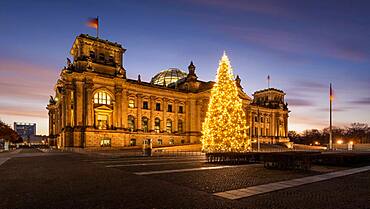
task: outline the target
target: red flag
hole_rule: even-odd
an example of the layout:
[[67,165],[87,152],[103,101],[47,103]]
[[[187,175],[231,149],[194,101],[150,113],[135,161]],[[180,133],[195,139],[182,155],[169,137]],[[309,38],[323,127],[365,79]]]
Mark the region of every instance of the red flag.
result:
[[98,18],[89,18],[88,23],[87,21],[87,26],[93,28],[98,29],[99,25],[99,21]]

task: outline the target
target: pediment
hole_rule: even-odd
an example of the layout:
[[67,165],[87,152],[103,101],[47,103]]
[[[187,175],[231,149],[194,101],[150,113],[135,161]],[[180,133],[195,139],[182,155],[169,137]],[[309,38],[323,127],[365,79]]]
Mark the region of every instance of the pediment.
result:
[[113,110],[109,107],[106,105],[102,105],[93,109],[96,111],[103,112],[112,112]]

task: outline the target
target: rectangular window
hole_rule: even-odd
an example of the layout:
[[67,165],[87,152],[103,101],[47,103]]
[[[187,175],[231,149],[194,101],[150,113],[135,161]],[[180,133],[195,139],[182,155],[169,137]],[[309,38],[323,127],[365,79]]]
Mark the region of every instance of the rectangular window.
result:
[[111,139],[109,138],[104,138],[100,140],[102,141],[100,143],[101,147],[110,147],[111,145]]
[[163,143],[162,139],[158,139],[158,145],[162,145]]
[[258,117],[256,116],[254,118],[256,123],[257,121],[258,123]]
[[258,133],[258,129],[259,128],[255,127],[255,134],[257,137]]
[[172,105],[170,104],[169,103],[167,112],[172,112]]
[[264,122],[264,118],[262,116],[260,121],[261,121],[262,124]]
[[156,111],[160,111],[161,109],[161,104],[160,103],[156,103]]
[[183,113],[183,106],[179,106],[179,111],[177,112],[182,113]]
[[148,104],[147,100],[146,102],[145,100],[143,103],[143,109],[149,109]]
[[129,105],[129,108],[134,108],[135,106],[135,101],[131,99],[129,101],[128,107]]
[[136,146],[136,139],[131,139],[130,142],[130,146]]

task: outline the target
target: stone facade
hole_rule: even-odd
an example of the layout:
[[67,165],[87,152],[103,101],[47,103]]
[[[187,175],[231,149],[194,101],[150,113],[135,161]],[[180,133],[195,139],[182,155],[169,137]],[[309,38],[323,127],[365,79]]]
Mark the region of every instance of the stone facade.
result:
[[[55,86],[55,96],[50,98],[47,108],[49,112],[49,138],[52,144],[61,147],[116,147],[139,146],[146,144],[153,146],[162,146],[200,143],[201,125],[205,117],[211,89],[214,83],[210,81],[206,82],[198,80],[195,70],[195,66],[192,62],[188,68],[188,73],[175,71],[178,69],[170,69],[160,75],[154,76],[151,82],[141,81],[140,76],[135,80],[126,78],[126,70],[123,66],[123,56],[126,50],[119,44],[81,34],[76,39],[70,51],[74,61],[67,60],[67,66],[63,68],[60,77]],[[259,139],[263,142],[268,143],[287,142],[288,118],[288,111],[287,106],[284,102],[284,92],[271,88],[255,92],[252,100],[241,88],[239,76],[236,80],[247,116],[250,137],[254,140]],[[171,78],[167,76],[176,76]]]

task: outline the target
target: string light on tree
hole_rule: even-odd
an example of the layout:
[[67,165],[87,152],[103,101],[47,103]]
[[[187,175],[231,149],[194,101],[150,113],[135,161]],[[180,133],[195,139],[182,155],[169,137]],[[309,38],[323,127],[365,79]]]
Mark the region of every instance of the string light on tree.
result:
[[208,152],[239,152],[249,150],[251,143],[250,138],[248,138],[245,112],[242,108],[242,101],[238,94],[238,88],[235,82],[230,62],[225,52],[224,53],[220,61],[216,77],[216,82],[211,91],[210,101],[208,107],[205,120],[202,126],[202,135],[201,139],[202,145],[202,150]]

